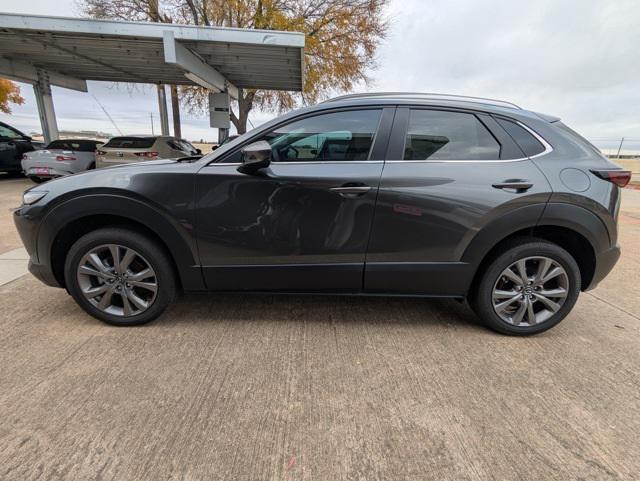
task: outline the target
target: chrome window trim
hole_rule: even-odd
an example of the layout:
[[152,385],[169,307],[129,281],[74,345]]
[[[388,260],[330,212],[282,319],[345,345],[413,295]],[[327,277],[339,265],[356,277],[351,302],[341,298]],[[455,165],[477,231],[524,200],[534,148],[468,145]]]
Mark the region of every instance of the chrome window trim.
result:
[[555,149],[541,136],[531,128],[521,122],[516,120],[515,122],[530,133],[532,135],[545,147],[545,151],[527,158],[531,159],[539,157],[551,152]]
[[512,120],[531,134],[542,144],[545,150],[533,156],[513,159],[469,159],[465,160],[447,159],[442,159],[404,160],[387,160],[386,163],[494,163],[519,162],[536,158],[548,154],[554,150],[552,146],[542,137],[536,132],[526,125],[521,122],[516,120]]
[[[382,164],[386,161],[382,160],[346,160],[342,161],[334,160],[329,160],[327,161],[293,161],[289,162],[283,161],[274,161],[270,163],[273,165],[296,165],[319,164]],[[241,163],[224,163],[215,163],[209,164],[205,167],[216,166],[237,166],[244,165]]]

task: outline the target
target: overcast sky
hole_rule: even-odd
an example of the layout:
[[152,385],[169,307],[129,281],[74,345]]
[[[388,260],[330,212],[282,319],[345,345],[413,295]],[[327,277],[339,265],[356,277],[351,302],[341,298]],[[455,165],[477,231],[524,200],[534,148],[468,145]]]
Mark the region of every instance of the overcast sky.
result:
[[[556,115],[602,147],[614,145],[621,137],[640,140],[640,0],[392,0],[388,13],[392,27],[377,56],[379,67],[371,72],[372,84],[359,90],[442,92],[491,97],[508,100],[533,110]],[[54,99],[60,129],[69,130],[90,129],[117,133],[92,95],[102,103],[123,131],[140,133],[151,132],[150,113],[154,116],[157,132],[158,126],[156,87],[146,86],[131,92],[124,88],[98,82],[89,82],[89,94],[54,88]],[[79,14],[74,0],[1,0],[0,11],[75,16]],[[0,113],[0,119],[29,132],[40,131],[31,85],[20,84],[27,104],[15,108],[12,117]],[[183,117],[183,135],[190,139],[215,140],[216,131],[208,128],[208,119],[190,116],[185,113]],[[273,114],[255,113],[252,118],[255,125],[271,118]]]

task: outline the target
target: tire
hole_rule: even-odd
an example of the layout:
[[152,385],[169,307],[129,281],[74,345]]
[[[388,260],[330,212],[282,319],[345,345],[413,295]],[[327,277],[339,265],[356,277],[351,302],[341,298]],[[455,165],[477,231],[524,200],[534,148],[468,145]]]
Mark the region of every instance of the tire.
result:
[[[574,258],[565,250],[556,244],[540,239],[525,238],[513,241],[500,250],[501,253],[490,259],[480,276],[479,280],[469,299],[472,308],[486,326],[500,333],[520,336],[536,334],[547,330],[556,325],[566,317],[576,303],[580,291],[581,283],[580,270]],[[527,282],[519,274],[521,265],[525,266]],[[537,273],[546,270],[546,276],[539,278]],[[515,275],[510,276],[508,269]]]
[[[64,270],[67,289],[76,302],[90,315],[108,324],[119,326],[131,326],[145,324],[155,319],[162,314],[175,299],[176,291],[176,279],[172,263],[162,247],[144,235],[121,227],[111,227],[101,229],[88,233],[74,243],[66,258]],[[121,260],[120,269],[115,269],[113,259],[117,257]],[[99,266],[95,260],[87,257],[91,253],[98,255]],[[95,292],[104,291],[105,294],[94,296]],[[99,273],[101,275],[85,274],[88,272]]]
[[92,170],[96,169],[96,166],[95,162],[91,163],[87,168],[87,170]]
[[45,182],[50,179],[45,179],[40,177],[34,176],[29,176],[29,179],[35,183],[38,184]]

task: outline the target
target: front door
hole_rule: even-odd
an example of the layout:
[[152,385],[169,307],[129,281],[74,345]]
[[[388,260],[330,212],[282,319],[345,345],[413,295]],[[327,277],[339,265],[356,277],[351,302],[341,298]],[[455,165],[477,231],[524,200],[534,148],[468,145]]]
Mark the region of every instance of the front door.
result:
[[241,146],[199,171],[196,183],[196,230],[201,262],[207,286],[214,290],[358,291],[362,289],[364,259],[370,232],[378,186],[394,109],[369,108],[325,112],[290,121],[253,137],[245,143],[266,140],[272,146],[272,161],[269,167],[251,175],[238,172]]

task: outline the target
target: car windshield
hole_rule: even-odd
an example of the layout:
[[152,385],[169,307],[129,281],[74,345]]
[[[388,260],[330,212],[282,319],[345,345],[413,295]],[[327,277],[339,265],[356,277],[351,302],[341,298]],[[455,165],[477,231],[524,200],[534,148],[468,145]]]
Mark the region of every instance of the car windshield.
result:
[[4,125],[0,125],[0,138],[4,138],[17,139],[23,138],[23,135],[19,132],[9,127]]

